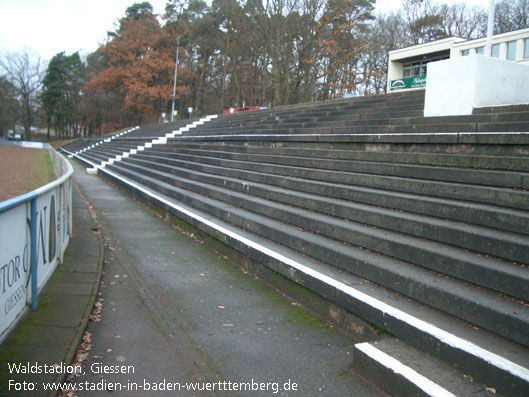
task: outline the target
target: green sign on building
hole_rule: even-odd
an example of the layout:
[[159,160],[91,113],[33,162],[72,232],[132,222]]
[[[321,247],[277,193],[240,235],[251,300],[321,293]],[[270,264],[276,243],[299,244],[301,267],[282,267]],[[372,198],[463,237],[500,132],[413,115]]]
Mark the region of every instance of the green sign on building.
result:
[[400,79],[391,81],[390,90],[393,91],[406,89],[417,88],[422,88],[426,87],[426,76],[416,76],[418,77],[413,77]]

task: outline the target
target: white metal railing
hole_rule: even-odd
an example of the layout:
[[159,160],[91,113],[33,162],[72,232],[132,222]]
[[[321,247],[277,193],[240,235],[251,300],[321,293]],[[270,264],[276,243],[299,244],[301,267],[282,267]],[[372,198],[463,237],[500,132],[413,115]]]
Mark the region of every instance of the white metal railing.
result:
[[66,158],[46,144],[39,146],[48,149],[53,166],[58,179],[21,196],[0,202],[0,342],[4,339],[30,305],[35,311],[37,307],[37,296],[51,276],[57,265],[63,261],[63,256],[69,241],[72,229],[72,180],[73,168]]

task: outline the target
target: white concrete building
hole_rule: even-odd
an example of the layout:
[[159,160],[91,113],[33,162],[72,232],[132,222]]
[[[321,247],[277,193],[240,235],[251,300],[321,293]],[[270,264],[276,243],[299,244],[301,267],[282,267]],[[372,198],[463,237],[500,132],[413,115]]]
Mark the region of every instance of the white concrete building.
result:
[[[424,89],[426,85],[427,63],[475,54],[484,54],[487,38],[471,40],[465,40],[457,37],[453,37],[433,42],[418,45],[389,52],[387,93],[408,89],[411,90]],[[521,64],[529,65],[529,28],[492,36],[492,57]]]

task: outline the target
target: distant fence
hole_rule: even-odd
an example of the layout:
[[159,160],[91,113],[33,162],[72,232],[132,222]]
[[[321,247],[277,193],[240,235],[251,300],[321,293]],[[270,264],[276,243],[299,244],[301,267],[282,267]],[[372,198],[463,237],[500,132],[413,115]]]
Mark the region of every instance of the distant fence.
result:
[[72,229],[72,180],[73,168],[67,160],[48,145],[39,145],[33,144],[29,147],[39,147],[48,149],[55,173],[58,179],[31,192],[0,203],[0,341],[4,340],[11,329],[30,305],[36,311],[38,294],[51,276],[57,265],[63,261],[64,252],[68,244]]

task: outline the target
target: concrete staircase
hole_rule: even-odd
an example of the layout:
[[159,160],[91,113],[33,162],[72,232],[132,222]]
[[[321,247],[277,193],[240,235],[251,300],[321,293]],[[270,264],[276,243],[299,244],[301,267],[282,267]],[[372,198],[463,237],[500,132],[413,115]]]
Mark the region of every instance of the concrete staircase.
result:
[[394,395],[484,395],[491,393],[525,396],[529,390],[529,191],[529,105],[476,110],[473,116],[442,118],[422,118],[423,94],[400,94],[294,106],[223,116],[187,132],[112,162],[108,160],[133,146],[127,139],[116,140],[78,155],[141,196],[221,240],[239,252],[311,290],[393,336],[358,345],[354,360],[355,368]]
[[99,138],[94,138],[80,139],[62,147],[63,151],[69,154],[69,158],[78,157],[97,168],[129,156],[157,144],[166,144],[168,138],[172,138],[209,121],[217,117],[215,114],[192,122],[181,120],[175,122],[160,124],[150,124],[141,127],[137,126],[114,135],[103,139]]

